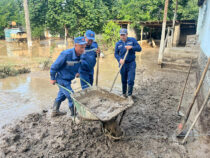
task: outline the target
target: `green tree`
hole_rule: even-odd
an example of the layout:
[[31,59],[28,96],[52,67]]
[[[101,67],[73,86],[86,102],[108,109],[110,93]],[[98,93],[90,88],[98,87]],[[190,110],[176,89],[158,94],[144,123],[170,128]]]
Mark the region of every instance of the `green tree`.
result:
[[21,15],[21,11],[19,5],[19,1],[15,0],[0,0],[0,38],[3,38],[4,36],[4,29],[7,27],[9,27],[11,22],[14,21],[18,24],[16,25],[21,25],[23,20],[23,16]]
[[30,19],[31,24],[32,36],[34,38],[39,38],[44,36],[44,32],[46,25],[46,16],[48,9],[48,0],[30,0],[28,1],[29,5]]
[[193,0],[187,1],[189,0],[185,0],[177,2],[179,3],[177,13],[178,14],[177,19],[180,20],[197,20],[199,11],[199,8],[197,4],[197,0]]
[[91,29],[96,32],[100,32],[102,28],[104,23],[107,19],[108,10],[101,0],[66,0],[64,4],[64,0],[49,0],[48,3],[47,23],[47,25],[50,30],[53,34],[60,33],[64,30],[64,27],[67,27],[70,36],[81,35],[88,29]]

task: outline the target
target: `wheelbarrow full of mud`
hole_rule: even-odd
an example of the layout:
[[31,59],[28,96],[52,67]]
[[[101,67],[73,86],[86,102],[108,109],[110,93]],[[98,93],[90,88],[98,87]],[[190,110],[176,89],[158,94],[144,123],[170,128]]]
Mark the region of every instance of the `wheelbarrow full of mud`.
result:
[[[124,132],[120,126],[123,116],[124,115],[126,110],[133,105],[133,101],[129,100],[114,93],[109,92],[109,91],[96,86],[93,86],[88,88],[84,90],[82,90],[72,95],[73,102],[80,119],[90,121],[101,121],[102,125],[102,129],[105,134],[109,137],[113,139],[119,139],[123,137],[124,136]],[[122,117],[117,117],[120,116]]]

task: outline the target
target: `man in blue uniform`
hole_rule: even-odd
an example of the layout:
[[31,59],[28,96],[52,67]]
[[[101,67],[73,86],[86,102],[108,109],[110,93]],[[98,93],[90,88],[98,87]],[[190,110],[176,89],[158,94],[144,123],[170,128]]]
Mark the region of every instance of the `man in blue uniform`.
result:
[[[123,64],[122,68],[120,72],[121,74],[122,88],[122,92],[124,97],[127,97],[127,86],[128,88],[128,97],[131,98],[133,90],[134,83],[135,77],[136,64],[135,59],[136,58],[135,54],[136,50],[137,52],[141,51],[141,48],[136,39],[131,37],[128,37],[127,30],[128,29],[121,29],[120,32],[120,40],[116,43],[115,50],[115,57],[119,63],[119,65]],[[127,50],[128,50],[128,54],[125,60],[123,59],[125,55]]]
[[[60,54],[56,60],[52,65],[50,70],[51,82],[54,85],[56,82],[61,85],[73,92],[72,88],[71,87],[71,82],[75,77],[79,76],[78,71],[78,70],[80,66],[80,57],[83,53],[85,50],[86,42],[84,37],[78,37],[74,39],[75,47],[71,49],[66,50],[60,53]],[[67,98],[68,99],[69,107],[72,116],[75,114],[73,102],[71,98],[70,93],[64,89],[59,87],[59,91],[56,99],[53,106],[52,117],[67,114],[59,111],[60,106],[63,101]]]
[[[94,41],[95,39],[95,33],[93,31],[89,30],[87,30],[85,34],[85,39],[87,43],[86,46],[85,50],[86,52],[81,55],[81,66],[79,70],[81,81],[80,79],[82,89],[84,89],[88,87],[88,84],[82,80],[88,81],[87,82],[91,85],[93,85],[94,75],[94,67],[96,63],[97,52],[98,54],[100,51],[98,47],[98,44]],[[94,51],[89,51],[92,50]],[[94,49],[96,50],[93,50]]]

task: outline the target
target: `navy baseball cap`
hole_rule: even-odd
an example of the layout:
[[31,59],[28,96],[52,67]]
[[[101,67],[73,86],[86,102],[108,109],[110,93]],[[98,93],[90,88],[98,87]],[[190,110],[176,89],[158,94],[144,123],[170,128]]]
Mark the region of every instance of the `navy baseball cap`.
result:
[[127,29],[120,29],[120,35],[123,34],[127,34]]
[[93,31],[89,30],[87,30],[85,34],[88,39],[91,40],[95,40],[95,33]]
[[87,43],[85,40],[85,37],[77,37],[74,39],[74,43],[77,44],[83,45]]

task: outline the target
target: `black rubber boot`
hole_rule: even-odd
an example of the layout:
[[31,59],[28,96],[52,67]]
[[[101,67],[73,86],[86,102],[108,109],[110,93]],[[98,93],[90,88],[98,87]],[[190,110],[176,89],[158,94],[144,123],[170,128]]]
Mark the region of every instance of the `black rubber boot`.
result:
[[71,116],[76,116],[76,113],[74,109],[74,106],[70,107],[69,107],[71,114]]
[[54,117],[64,115],[67,113],[65,112],[60,112],[59,110],[61,103],[61,102],[54,101],[52,115],[50,116]]
[[127,94],[127,85],[122,85],[123,98],[124,96],[126,98],[127,97],[126,92]]

